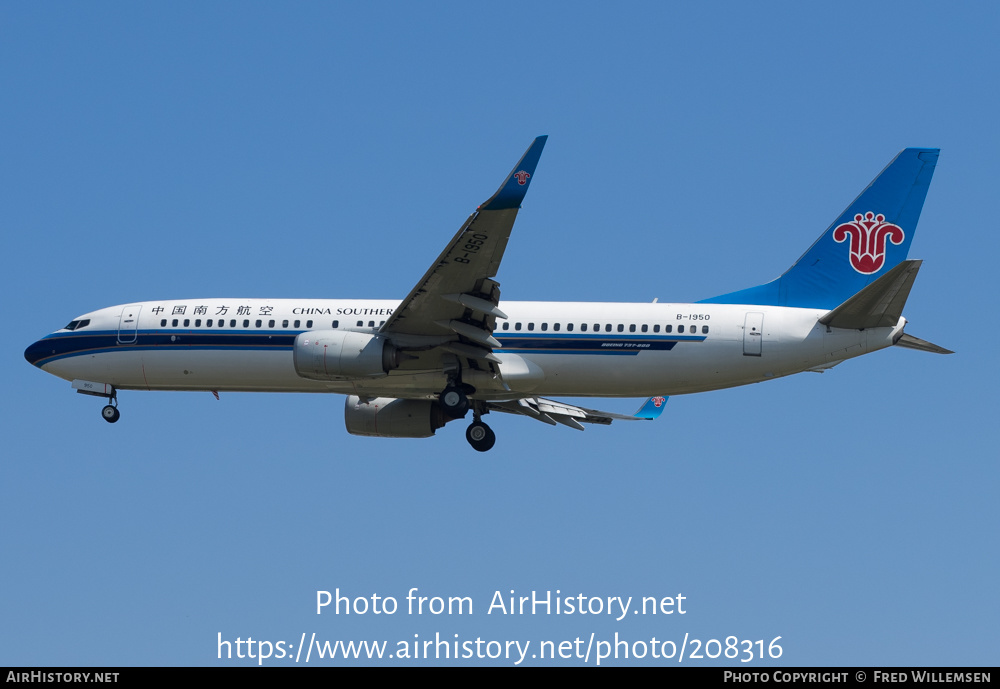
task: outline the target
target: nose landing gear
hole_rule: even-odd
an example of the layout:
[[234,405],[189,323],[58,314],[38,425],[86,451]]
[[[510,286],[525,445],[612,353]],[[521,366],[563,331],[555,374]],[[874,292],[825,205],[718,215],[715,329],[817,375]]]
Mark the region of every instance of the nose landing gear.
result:
[[120,413],[117,408],[117,391],[112,384],[80,380],[74,380],[71,385],[79,393],[92,396],[102,397],[108,400],[108,404],[101,409],[102,418],[109,423],[114,423],[118,421],[120,417]]

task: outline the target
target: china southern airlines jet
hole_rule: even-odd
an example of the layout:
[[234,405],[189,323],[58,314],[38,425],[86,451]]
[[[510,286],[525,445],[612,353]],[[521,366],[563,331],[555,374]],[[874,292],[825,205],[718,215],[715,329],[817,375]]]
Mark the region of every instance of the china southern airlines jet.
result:
[[[496,276],[517,214],[536,168],[547,137],[537,137],[494,195],[476,209],[403,301],[211,298],[136,302],[87,313],[26,348],[26,361],[69,382],[79,392],[109,399],[101,414],[109,423],[119,420],[118,390],[175,390],[345,393],[345,419],[348,433],[384,437],[428,437],[451,420],[473,415],[465,435],[475,450],[487,451],[495,444],[495,434],[481,419],[490,412],[510,413],[582,430],[584,423],[610,424],[613,420],[655,419],[669,396],[739,386],[806,371],[821,371],[853,357],[894,345],[943,354],[949,351],[904,333],[903,307],[922,262],[906,258],[937,159],[939,150],[912,148],[902,151],[783,276],[763,285],[689,304],[637,303],[501,302]],[[649,397],[634,417],[607,413],[552,400],[546,397]]]

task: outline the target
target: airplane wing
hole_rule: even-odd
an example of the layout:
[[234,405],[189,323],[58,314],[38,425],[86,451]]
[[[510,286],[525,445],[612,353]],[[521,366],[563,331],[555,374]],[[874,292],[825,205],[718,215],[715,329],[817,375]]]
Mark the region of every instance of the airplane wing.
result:
[[[615,420],[627,421],[634,420],[652,420],[662,412],[666,397],[654,397],[646,400],[635,415],[631,416],[585,408],[543,398],[536,397],[497,402],[487,402],[488,410],[527,416],[550,425],[562,424],[578,430],[585,430],[582,423],[609,425]],[[646,409],[657,409],[654,414]]]
[[484,203],[470,216],[427,272],[417,283],[393,314],[379,330],[386,335],[440,336],[445,348],[461,356],[499,361],[492,355],[492,349],[500,344],[492,336],[495,318],[507,318],[497,307],[499,300],[499,286],[492,278],[497,274],[517,213],[526,193],[547,138],[541,135],[534,141],[494,195]]

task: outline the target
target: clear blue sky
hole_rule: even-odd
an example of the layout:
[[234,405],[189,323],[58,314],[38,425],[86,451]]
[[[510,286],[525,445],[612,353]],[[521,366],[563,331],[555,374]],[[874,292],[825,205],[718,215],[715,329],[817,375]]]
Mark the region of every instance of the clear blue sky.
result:
[[[741,665],[962,665],[995,663],[998,634],[998,467],[996,290],[1000,11],[996,3],[625,3],[542,3],[477,6],[464,3],[5,3],[0,8],[0,67],[4,317],[0,545],[0,665],[216,664],[217,635],[298,643],[303,632],[323,639],[458,640],[669,639],[782,639],[783,657]],[[813,374],[727,391],[673,398],[658,422],[574,431],[513,417],[490,419],[500,439],[487,456],[470,451],[459,423],[426,440],[368,440],[347,435],[339,396],[123,392],[121,421],[113,427],[99,419],[100,403],[24,362],[23,348],[86,310],[142,300],[223,296],[403,298],[475,205],[489,196],[533,137],[550,135],[499,275],[504,298],[524,300],[690,301],[758,284],[781,273],[900,149],[911,145],[943,149],[910,256],[926,260],[907,307],[908,331],[958,352],[948,358],[895,348]],[[685,596],[685,616],[503,616],[486,613],[495,590],[607,597]],[[315,615],[315,591],[339,589],[355,596],[471,596],[472,616]],[[592,405],[630,413],[638,402],[612,399]]]

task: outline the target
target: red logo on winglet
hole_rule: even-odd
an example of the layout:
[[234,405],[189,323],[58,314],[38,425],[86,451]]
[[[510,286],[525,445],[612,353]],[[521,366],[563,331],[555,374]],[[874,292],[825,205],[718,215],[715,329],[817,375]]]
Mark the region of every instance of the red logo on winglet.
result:
[[895,245],[901,244],[905,237],[903,230],[897,225],[885,222],[885,215],[870,212],[855,215],[854,221],[842,224],[834,229],[833,240],[840,244],[850,237],[850,263],[857,272],[868,275],[878,272],[884,265],[886,248],[889,240]]
[[654,406],[658,408],[662,406],[665,401],[665,397],[659,396],[651,398]]
[[513,175],[517,180],[519,185],[526,185],[527,180],[531,175],[527,172],[522,170],[517,172]]

